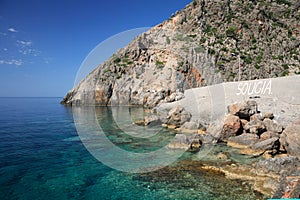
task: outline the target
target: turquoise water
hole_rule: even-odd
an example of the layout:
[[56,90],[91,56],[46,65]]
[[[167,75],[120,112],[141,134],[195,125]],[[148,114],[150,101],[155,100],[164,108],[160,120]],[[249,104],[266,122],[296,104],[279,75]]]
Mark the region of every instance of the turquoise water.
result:
[[[185,153],[178,161],[167,167],[150,173],[136,174],[121,172],[107,167],[93,157],[80,140],[76,130],[73,118],[72,109],[59,104],[60,98],[0,98],[0,199],[106,199],[262,199],[262,196],[252,191],[251,186],[241,181],[225,179],[223,175],[201,171],[201,161],[195,161],[195,154]],[[171,140],[175,133],[161,129],[159,135],[148,139],[140,139],[128,136],[122,138],[122,132],[117,128],[123,124],[116,125],[109,116],[112,111],[111,108],[97,108],[98,120],[101,120],[105,134],[117,145],[124,150],[136,152],[149,152],[157,149],[165,145]],[[131,110],[133,118],[139,119],[142,115],[139,108]],[[112,110],[122,116],[123,109]],[[133,132],[136,127],[128,127]],[[128,122],[124,119],[124,126]]]

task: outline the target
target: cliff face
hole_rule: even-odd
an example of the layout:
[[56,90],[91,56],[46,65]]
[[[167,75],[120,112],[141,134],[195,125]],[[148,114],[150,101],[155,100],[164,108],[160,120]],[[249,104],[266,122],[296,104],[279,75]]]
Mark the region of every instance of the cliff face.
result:
[[291,75],[300,73],[300,2],[296,0],[269,0],[265,1],[247,0],[243,1],[237,0],[218,1],[195,0],[181,11],[173,15],[169,19],[137,37],[127,46],[121,49],[106,61],[100,65],[86,78],[66,95],[61,103],[68,104],[79,104],[114,105],[127,104],[144,105],[148,107],[153,107],[162,100],[168,102],[182,98],[182,92],[186,89],[219,83],[225,81],[232,81],[256,79]]

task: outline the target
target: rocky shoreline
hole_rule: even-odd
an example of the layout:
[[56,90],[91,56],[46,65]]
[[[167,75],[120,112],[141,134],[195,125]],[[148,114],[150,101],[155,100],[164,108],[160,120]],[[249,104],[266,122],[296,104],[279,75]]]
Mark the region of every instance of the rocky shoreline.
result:
[[300,164],[299,160],[300,156],[300,118],[290,123],[285,127],[276,119],[273,112],[260,112],[258,108],[259,106],[255,100],[250,100],[236,103],[227,106],[227,112],[219,123],[208,124],[202,123],[198,120],[192,120],[192,114],[186,110],[183,106],[178,105],[170,109],[167,115],[160,113],[153,115],[146,116],[142,124],[148,126],[161,125],[166,128],[171,129],[176,131],[175,140],[167,146],[172,149],[187,149],[192,152],[196,152],[201,153],[202,146],[211,145],[226,144],[228,147],[237,149],[239,154],[257,158],[254,162],[246,164],[235,162],[218,162],[228,158],[225,152],[221,152],[216,155],[216,162],[210,162],[202,167],[203,169],[218,172],[224,173],[226,177],[233,179],[239,179],[252,182],[254,190],[258,191],[267,196],[277,198],[299,198],[300,194]]

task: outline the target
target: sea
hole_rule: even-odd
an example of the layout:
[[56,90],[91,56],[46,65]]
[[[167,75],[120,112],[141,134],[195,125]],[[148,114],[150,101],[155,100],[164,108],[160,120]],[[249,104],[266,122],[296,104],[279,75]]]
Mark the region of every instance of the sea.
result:
[[[108,157],[113,160],[117,160],[119,165],[124,166],[129,164],[124,160],[120,160],[119,155],[115,155],[108,150],[97,146],[91,135],[87,134],[83,136],[78,131],[78,119],[74,109],[59,104],[61,98],[0,98],[0,199],[19,199],[26,200],[39,199],[43,200],[52,199],[88,199],[103,200],[107,199],[130,200],[141,199],[146,200],[163,199],[209,199],[264,199],[263,195],[253,191],[251,184],[243,181],[227,179],[223,174],[207,171],[201,169],[202,161],[198,159],[199,154],[191,152],[185,152],[175,161],[165,166],[159,166],[149,171],[132,171],[119,168],[102,161],[102,157],[97,157],[91,149],[102,151],[103,157]],[[101,121],[102,133],[116,146],[126,152],[143,153],[154,151],[166,145],[177,133],[161,128],[157,129],[155,135],[150,138],[144,137],[138,138],[140,132],[147,133],[147,128],[140,129],[122,116],[128,116],[128,108],[124,109],[104,107],[95,108],[96,119]],[[136,120],[147,112],[141,108],[130,108],[130,115]],[[131,132],[138,135],[125,134],[119,126],[126,126],[127,122]],[[227,147],[217,147],[212,150],[218,152]],[[231,152],[232,158],[240,159],[239,155]],[[92,148],[87,144],[92,141]],[[89,127],[88,123],[85,127]]]

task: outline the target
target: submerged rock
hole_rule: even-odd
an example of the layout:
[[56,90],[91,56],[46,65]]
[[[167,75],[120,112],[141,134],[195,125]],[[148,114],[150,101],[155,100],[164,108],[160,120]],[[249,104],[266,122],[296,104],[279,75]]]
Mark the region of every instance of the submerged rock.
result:
[[255,169],[257,173],[261,174],[265,174],[274,173],[278,175],[279,174],[285,171],[287,171],[285,172],[296,170],[299,165],[299,160],[297,157],[293,156],[288,156],[284,157],[278,157],[263,159],[259,160],[255,165]]

